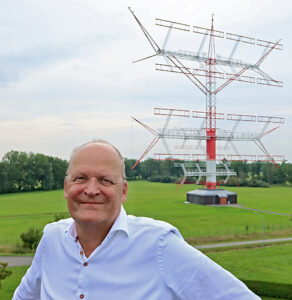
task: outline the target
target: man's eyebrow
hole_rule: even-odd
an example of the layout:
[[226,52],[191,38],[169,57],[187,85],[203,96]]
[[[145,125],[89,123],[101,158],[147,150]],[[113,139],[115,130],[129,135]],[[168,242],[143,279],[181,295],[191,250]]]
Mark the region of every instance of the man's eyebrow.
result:
[[87,176],[85,172],[79,171],[73,171],[71,174],[71,176],[75,177],[76,176]]

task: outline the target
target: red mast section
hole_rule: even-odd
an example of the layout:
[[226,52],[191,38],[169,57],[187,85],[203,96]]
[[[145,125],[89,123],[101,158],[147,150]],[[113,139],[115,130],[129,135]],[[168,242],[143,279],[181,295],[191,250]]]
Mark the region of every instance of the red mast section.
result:
[[[133,62],[136,62],[151,58],[155,56],[163,56],[166,62],[165,64],[156,64],[156,70],[184,74],[206,97],[206,111],[194,111],[192,116],[189,110],[157,108],[155,114],[168,116],[163,129],[157,131],[153,129],[134,118],[132,118],[149,131],[156,137],[153,140],[132,168],[134,168],[153,147],[160,139],[164,142],[168,153],[158,155],[160,160],[161,155],[170,160],[175,160],[167,147],[166,140],[171,139],[183,140],[183,145],[188,141],[206,141],[206,163],[206,170],[201,170],[200,166],[195,162],[198,158],[199,154],[177,154],[179,161],[182,157],[190,159],[189,167],[196,166],[197,171],[188,171],[182,163],[178,164],[183,168],[184,174],[184,178],[181,183],[183,183],[186,177],[193,176],[198,177],[198,183],[201,176],[206,177],[206,184],[207,190],[216,190],[216,176],[226,176],[226,180],[231,176],[237,174],[229,169],[224,162],[225,170],[216,170],[216,160],[222,160],[222,154],[216,154],[216,142],[225,141],[228,143],[235,141],[253,141],[261,150],[265,155],[267,161],[271,161],[276,165],[274,158],[268,152],[261,140],[262,137],[278,128],[277,127],[267,131],[265,125],[261,133],[235,132],[235,128],[231,131],[216,128],[216,119],[221,120],[225,120],[224,113],[216,113],[216,94],[235,80],[272,86],[282,87],[283,83],[272,78],[260,69],[261,64],[274,49],[283,50],[283,46],[280,41],[272,42],[252,38],[241,35],[230,33],[226,33],[214,29],[214,15],[212,15],[211,29],[171,21],[162,19],[156,19],[156,25],[168,28],[168,32],[162,47],[158,45],[135,15],[133,11],[129,8],[131,12],[151,46],[156,53]],[[180,50],[169,50],[165,49],[171,30],[176,30],[209,36],[208,55],[203,53]],[[232,59],[235,50],[239,42],[265,47],[265,50],[256,63],[249,63],[239,60]],[[189,117],[206,118],[206,123],[205,128],[177,128],[169,129],[167,128],[170,118],[175,116],[180,117]],[[215,46],[215,38],[225,38],[235,42],[231,55],[228,59],[220,56],[216,57]],[[227,114],[227,120],[240,121],[256,121],[256,116]],[[258,116],[258,122],[275,123],[285,123],[283,118],[263,116]],[[200,65],[204,64],[204,69],[187,67],[182,63],[181,59],[200,63]],[[228,73],[224,70],[220,72],[216,71],[216,65],[224,67],[229,67],[237,69],[234,73]],[[243,75],[247,71],[252,71],[260,75],[261,78]],[[245,156],[237,155],[227,155],[227,158],[232,160],[235,156],[245,160]],[[197,77],[205,75],[206,79],[205,84]],[[223,80],[218,87],[216,87],[216,79]]]
[[206,64],[207,69],[206,84],[207,89],[206,102],[206,137],[207,135],[206,144],[207,161],[206,168],[207,174],[206,183],[207,189],[216,189],[216,93],[215,95],[216,88],[215,71],[216,73],[215,64],[216,66],[215,47],[214,31],[213,22],[213,14],[212,16],[212,20],[210,38],[208,53],[208,58]]

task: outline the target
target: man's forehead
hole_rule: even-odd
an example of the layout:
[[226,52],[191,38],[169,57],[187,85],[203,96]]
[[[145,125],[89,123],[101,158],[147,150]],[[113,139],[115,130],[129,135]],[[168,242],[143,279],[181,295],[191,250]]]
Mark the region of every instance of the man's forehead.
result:
[[111,156],[114,158],[119,158],[118,154],[116,152],[110,145],[102,143],[90,143],[92,144],[88,144],[78,149],[74,154],[72,158],[72,160],[77,159],[80,157],[87,157],[87,155],[89,155],[88,158],[94,157],[98,157],[105,158]]
[[107,164],[112,167],[116,166],[120,168],[121,160],[118,154],[111,146],[106,144],[100,143],[91,143],[93,144],[88,144],[82,147],[75,152],[71,159],[69,170],[70,168],[72,170],[83,166],[88,165],[92,167],[96,167],[103,163]]

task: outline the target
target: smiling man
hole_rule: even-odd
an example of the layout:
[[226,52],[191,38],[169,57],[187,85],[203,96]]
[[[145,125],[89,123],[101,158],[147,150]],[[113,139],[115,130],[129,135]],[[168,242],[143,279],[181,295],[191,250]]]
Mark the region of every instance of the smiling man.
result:
[[71,215],[75,222],[75,226],[78,236],[79,241],[83,248],[87,257],[91,254],[96,247],[102,242],[110,230],[113,224],[120,214],[121,208],[121,204],[126,201],[127,193],[127,183],[125,177],[122,157],[118,151],[104,142],[88,143],[75,151],[70,162],[65,181],[64,190],[64,194],[68,204],[68,208]]
[[128,216],[122,206],[127,197],[127,184],[123,159],[120,153],[115,147],[104,141],[96,140],[81,146],[74,151],[69,164],[64,186],[64,195],[67,200],[68,208],[72,218],[53,223],[46,226],[32,264],[14,294],[13,300],[27,300],[31,299],[52,300],[82,299],[97,300],[172,300],[179,299],[183,300],[206,299],[237,300],[260,299],[247,288],[244,284],[204,255],[186,243],[176,228],[167,223],[148,218]]

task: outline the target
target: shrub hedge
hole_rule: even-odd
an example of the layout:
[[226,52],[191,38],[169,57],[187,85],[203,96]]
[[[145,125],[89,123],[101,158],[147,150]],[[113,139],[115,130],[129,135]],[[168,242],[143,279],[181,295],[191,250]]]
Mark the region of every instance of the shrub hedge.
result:
[[248,280],[242,280],[247,286],[250,290],[251,290],[256,294],[260,296],[264,296],[268,297],[286,299],[292,299],[292,284],[286,284],[267,282]]

